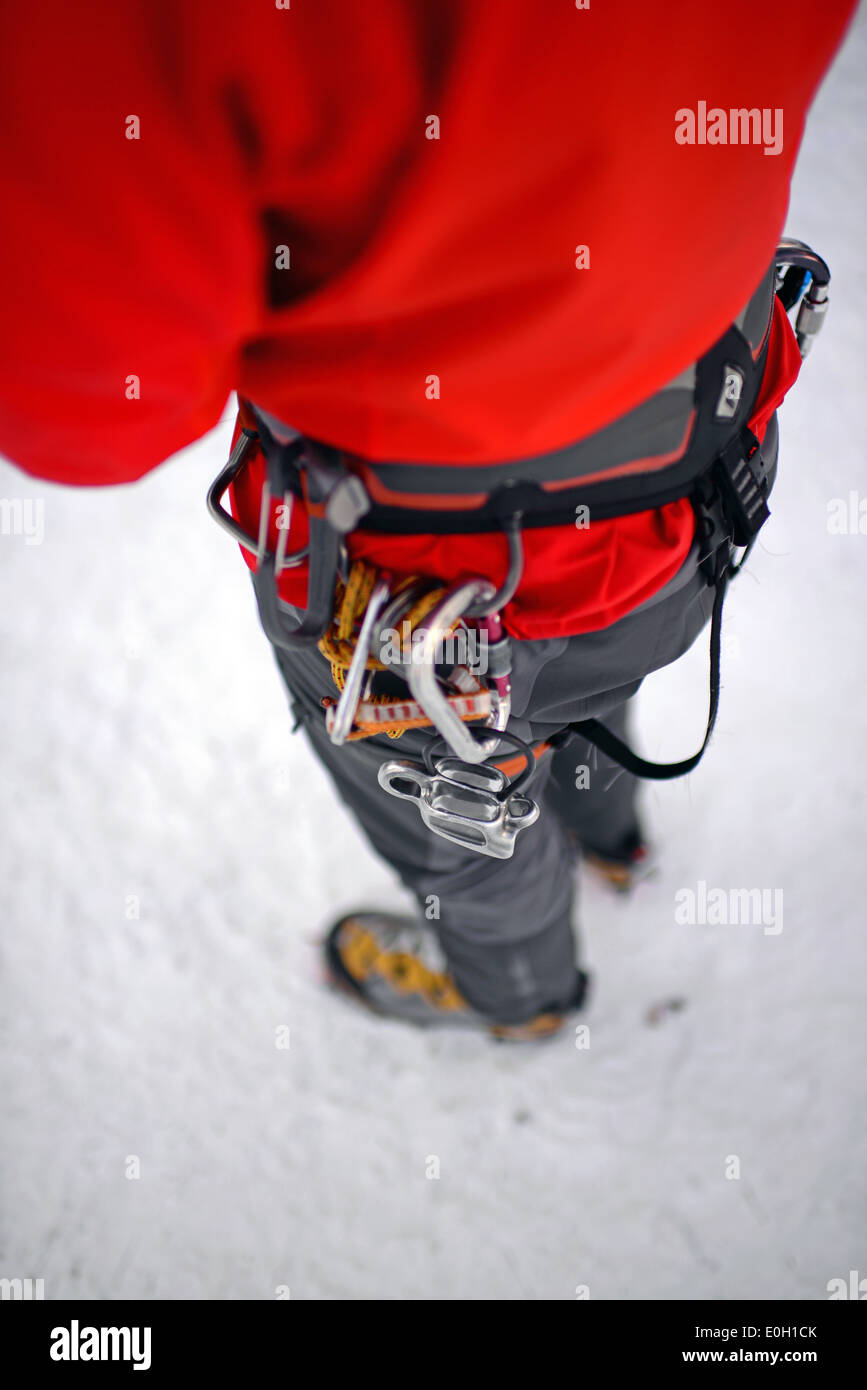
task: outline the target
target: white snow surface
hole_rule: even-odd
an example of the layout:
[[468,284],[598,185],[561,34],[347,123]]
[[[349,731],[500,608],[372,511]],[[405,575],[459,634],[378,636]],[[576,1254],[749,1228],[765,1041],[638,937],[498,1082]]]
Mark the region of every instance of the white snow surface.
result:
[[[580,1285],[595,1299],[825,1299],[828,1280],[866,1269],[864,822],[867,536],[828,534],[828,500],[867,494],[864,448],[867,25],[863,12],[813,107],[786,226],[828,257],[834,278],[828,323],[781,415],[781,466],[770,523],[729,600],[721,718],[711,750],[695,775],[647,792],[645,809],[661,854],[661,874],[624,902],[584,877],[578,924],[595,984],[586,1050],[571,1032],[540,1048],[501,1047],[476,1034],[427,1033],[372,1018],[323,988],[316,941],[331,917],[355,905],[410,903],[369,849],[291,722],[242,561],[204,512],[204,488],[227,456],[231,410],[211,435],[133,487],[77,490],[45,485],[0,464],[0,496],[45,500],[45,544],[0,537],[2,661],[3,1208],[0,1276],[40,1278],[50,1298],[272,1299],[286,1285],[295,1299],[574,1299]],[[706,700],[706,640],[648,683],[641,695],[641,743],[650,757],[684,756],[700,739]],[[782,889],[784,927],[677,925],[674,894],[703,880],[711,886]],[[673,999],[683,1003],[648,1022],[648,1011]]]

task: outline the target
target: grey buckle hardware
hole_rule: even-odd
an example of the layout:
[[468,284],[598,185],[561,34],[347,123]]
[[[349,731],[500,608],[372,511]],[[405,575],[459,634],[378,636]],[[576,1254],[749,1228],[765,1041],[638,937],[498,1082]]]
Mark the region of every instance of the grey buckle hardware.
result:
[[325,508],[326,518],[332,528],[342,534],[346,534],[355,529],[360,519],[370,508],[371,503],[361,479],[351,474],[339,480],[329,493]]
[[511,859],[518,832],[534,824],[540,815],[539,805],[528,797],[518,794],[509,795],[507,777],[496,767],[466,764],[459,758],[443,757],[435,760],[435,773],[431,774],[416,764],[395,760],[381,764],[378,773],[379,784],[391,795],[415,802],[426,826],[434,833],[462,847],[499,859]]
[[724,370],[724,380],[717,403],[714,418],[722,420],[734,418],[740,406],[744,382],[744,375],[740,368],[730,363],[726,363]]

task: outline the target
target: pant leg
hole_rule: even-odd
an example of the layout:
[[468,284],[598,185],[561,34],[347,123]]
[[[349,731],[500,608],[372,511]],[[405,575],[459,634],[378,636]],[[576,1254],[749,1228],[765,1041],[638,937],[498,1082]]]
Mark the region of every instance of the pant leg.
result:
[[[426,829],[415,805],[387,794],[376,781],[380,764],[397,756],[417,760],[422,741],[432,736],[423,731],[410,731],[397,741],[382,737],[351,742],[337,748],[330,742],[315,706],[324,694],[334,695],[328,665],[318,653],[306,649],[299,652],[276,651],[277,661],[315,754],[328,771],[340,795],[374,848],[418,899],[424,920],[436,931],[457,987],[476,1010],[499,1023],[522,1023],[543,1010],[566,1008],[575,992],[577,977],[572,919],[574,884],[571,852],[563,825],[552,815],[544,834],[533,835],[534,827],[518,834],[512,859],[498,860],[459,847]],[[532,795],[540,793],[549,773],[550,757],[537,773]],[[439,917],[431,919],[423,914],[432,895]]]
[[[639,780],[584,739],[578,737],[554,754],[550,777],[546,790],[546,803],[582,844],[599,852],[614,851],[638,825],[636,802]],[[629,713],[632,701],[618,706],[605,717],[605,724],[622,740],[631,743]]]
[[[334,747],[325,733],[319,701],[325,694],[335,696],[328,664],[315,648],[278,652],[277,660],[314,749],[373,846],[423,904],[431,893],[440,897],[440,919],[430,923],[436,929],[458,986],[472,1005],[495,1022],[518,1023],[571,999],[576,977],[571,919],[574,885],[572,846],[563,819],[545,806],[538,823],[518,835],[513,859],[501,862],[455,846],[428,831],[413,804],[387,795],[376,783],[376,770],[383,759],[404,756],[417,761],[425,732],[412,730],[397,741],[379,738]],[[653,598],[607,629],[573,638],[513,643],[513,732],[530,742],[537,743],[572,721],[593,717],[613,720],[649,673],[677,659],[691,645],[710,617],[713,593],[698,570],[698,550],[694,549],[674,578]],[[551,759],[544,761],[531,791],[534,797],[546,791]],[[607,805],[618,807],[621,791]],[[575,744],[563,754],[572,760]]]

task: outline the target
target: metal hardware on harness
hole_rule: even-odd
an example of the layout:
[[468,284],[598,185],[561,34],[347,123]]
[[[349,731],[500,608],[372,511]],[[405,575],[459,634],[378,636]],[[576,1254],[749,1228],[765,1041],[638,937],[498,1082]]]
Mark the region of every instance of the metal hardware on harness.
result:
[[750,545],[770,514],[766,498],[766,489],[758,440],[746,430],[719,457],[715,466],[715,474],[721,491],[724,513],[731,526],[731,540],[737,548]]
[[473,603],[489,601],[496,591],[487,581],[473,580],[452,589],[425,618],[420,642],[409,665],[403,668],[411,694],[429,716],[440,733],[458,757],[469,763],[482,762],[498,741],[477,742],[445,699],[436,676],[435,667],[437,652],[455,623]]
[[[261,439],[260,433],[244,428],[228,462],[209,489],[207,499],[209,510],[218,523],[256,559],[253,583],[263,629],[275,647],[286,649],[318,642],[331,622],[336,581],[345,559],[344,536],[354,528],[371,505],[362,481],[343,468],[338,451],[299,436],[284,445],[272,441],[263,449],[267,472],[262,488],[257,536],[255,542],[222,506],[223,495],[238,476],[253,445]],[[309,560],[307,609],[301,610],[280,598],[277,579],[284,570],[301,564]],[[287,556],[288,523],[299,485],[308,516],[309,545]],[[272,498],[281,497],[284,510],[276,549],[267,547]]]
[[473,618],[486,617],[499,613],[514,596],[523,574],[524,564],[524,554],[521,530],[522,512],[516,511],[502,524],[508,543],[509,565],[506,577],[501,587],[486,598],[481,598],[472,604],[464,616]]
[[[779,244],[775,257],[778,279],[777,294],[787,312],[793,308],[803,293],[795,323],[795,332],[802,359],[807,356],[815,336],[821,328],[828,308],[830,273],[827,263],[805,243],[794,238],[786,238]],[[803,292],[809,276],[809,287]]]
[[796,320],[795,330],[797,339],[801,352],[802,359],[807,356],[814,337],[822,326],[828,306],[828,294],[826,286],[818,286],[814,283],[801,302]]
[[[455,624],[480,607],[487,615],[476,620],[478,630],[486,638],[486,655],[489,661],[490,693],[491,710],[485,723],[498,733],[506,729],[511,708],[511,664],[509,639],[503,630],[498,613],[488,611],[498,592],[487,580],[476,579],[454,585],[425,617],[413,636],[411,651],[404,651],[403,646],[389,664],[396,666],[409,688],[412,698],[424,711],[455,754],[468,763],[480,763],[495,751],[500,741],[499,737],[475,738],[443,692],[436,670],[438,656]],[[399,626],[401,617],[411,606],[417,594],[412,589],[402,591],[382,611],[372,630],[372,650],[383,659],[383,633]],[[463,678],[472,675],[471,671],[459,669],[452,673],[453,682],[461,688]]]
[[[767,502],[768,472],[758,440],[747,428],[742,428],[714,460],[711,479],[718,485],[723,515],[728,530],[726,539],[736,547],[750,547],[770,514]],[[778,299],[787,313],[800,303],[795,323],[795,332],[802,359],[806,357],[813,339],[822,325],[827,308],[830,273],[827,263],[802,241],[786,238],[778,247],[775,259]],[[715,418],[732,418],[736,415],[743,388],[742,374],[736,366],[726,363],[723,387],[717,403]],[[700,506],[708,501],[698,487],[695,501]],[[729,571],[734,575],[741,566],[742,562]]]
[[437,760],[433,774],[413,763],[395,760],[382,764],[378,773],[379,784],[392,795],[415,802],[426,826],[434,833],[462,847],[499,859],[512,857],[517,833],[535,823],[540,813],[538,804],[526,796],[510,793],[507,777],[496,767],[469,766],[458,758],[444,757]]
[[[423,766],[400,759],[385,763],[378,772],[379,783],[390,794],[413,801],[417,805],[425,825],[433,832],[463,847],[495,858],[506,859],[512,857],[517,832],[536,823],[540,813],[538,804],[527,795],[527,789],[536,774],[537,760],[533,748],[509,731],[502,731],[501,740],[518,749],[526,761],[523,769],[510,783],[500,766],[476,763],[470,764],[440,750],[446,739],[428,741],[422,749]],[[479,742],[484,742],[484,731],[476,728],[466,731]]]
[[[223,498],[246,464],[248,455],[257,442],[256,434],[244,428],[240,434],[227,463],[210,486],[207,495],[208,510],[217,523],[247,552],[259,558],[264,551],[267,534],[267,523],[270,513],[271,491],[267,479],[263,485],[257,537],[254,542],[250,536],[222,505]],[[290,492],[283,500],[289,511],[281,530],[278,546],[281,570],[301,565],[309,554],[309,546],[287,556],[285,552],[292,506],[294,498]]]
[[329,728],[331,742],[338,746],[343,744],[351,730],[366,676],[368,654],[375,622],[389,595],[389,586],[387,578],[381,576],[374,587],[367,604],[355,648],[338,704]]

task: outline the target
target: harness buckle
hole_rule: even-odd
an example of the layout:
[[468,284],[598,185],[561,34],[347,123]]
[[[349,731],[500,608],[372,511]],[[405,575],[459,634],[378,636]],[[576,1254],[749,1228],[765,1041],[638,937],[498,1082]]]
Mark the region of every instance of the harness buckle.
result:
[[726,518],[731,524],[731,540],[736,547],[749,546],[770,515],[766,499],[765,477],[758,441],[749,431],[745,430],[720,454],[715,466]]

